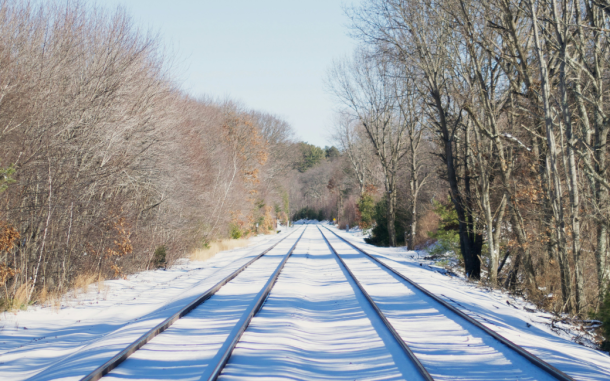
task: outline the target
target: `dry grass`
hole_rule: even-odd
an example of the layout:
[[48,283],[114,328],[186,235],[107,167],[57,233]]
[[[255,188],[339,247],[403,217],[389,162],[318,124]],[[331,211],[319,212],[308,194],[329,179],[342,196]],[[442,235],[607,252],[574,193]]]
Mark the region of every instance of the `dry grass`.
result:
[[16,291],[13,298],[3,298],[0,302],[0,311],[8,311],[23,310],[27,309],[28,303],[28,284],[22,284]]
[[62,294],[59,292],[49,292],[47,288],[43,286],[43,289],[36,295],[35,300],[39,303],[43,305],[47,305],[55,311],[59,311],[61,304]]
[[24,311],[27,307],[28,294],[29,288],[29,284],[22,284],[17,290],[15,293],[15,296],[12,301],[11,310],[18,309],[24,309]]
[[105,278],[101,274],[95,273],[89,274],[83,274],[79,275],[74,279],[72,287],[73,296],[75,297],[81,293],[87,293],[91,284],[97,283],[98,293],[104,290],[105,287],[104,282]]
[[[103,276],[99,274],[82,274],[75,278],[69,291],[65,294],[57,290],[49,292],[46,286],[32,296],[31,302],[40,304],[44,306],[48,306],[57,311],[61,308],[62,299],[65,297],[76,299],[80,294],[89,292],[89,287],[93,284],[97,284],[97,289],[98,293],[102,293],[106,289]],[[26,310],[27,306],[26,304],[27,298],[27,287],[23,285],[15,292],[15,298],[8,301],[3,300],[2,309],[12,311],[20,309]]]
[[30,284],[22,284],[17,290],[15,293],[15,296],[13,300],[13,306],[15,306],[22,309],[26,307],[28,297],[29,285]]
[[189,255],[192,261],[204,261],[210,259],[218,253],[223,251],[230,250],[238,248],[247,246],[249,243],[249,241],[245,239],[222,239],[224,240],[217,241],[210,243],[208,248],[202,249],[198,249]]

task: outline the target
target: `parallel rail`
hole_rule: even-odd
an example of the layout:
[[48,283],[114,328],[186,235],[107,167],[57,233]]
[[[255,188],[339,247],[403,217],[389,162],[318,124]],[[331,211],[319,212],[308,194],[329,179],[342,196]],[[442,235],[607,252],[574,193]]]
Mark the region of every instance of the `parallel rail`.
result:
[[[101,366],[96,369],[81,379],[81,381],[97,381],[116,367],[148,342],[171,326],[174,322],[183,317],[203,303],[212,296],[222,287],[232,280],[253,263],[262,257],[295,232],[293,231],[270,247],[252,259],[218,283],[206,292],[177,312],[150,330]],[[296,242],[282,263],[281,268],[294,249]],[[209,378],[214,380],[217,378]]]
[[432,377],[395,329],[391,324],[372,298],[360,283],[347,265],[332,246],[318,226],[318,229],[326,242],[330,249],[351,277],[365,297],[381,319],[386,327],[407,356],[415,366],[422,377],[428,381],[435,381]]
[[[520,355],[536,366],[557,379],[563,381],[575,381],[571,377],[504,337],[479,322],[419,285],[393,268],[384,263],[372,255],[343,238],[330,229],[326,227],[324,227],[338,238],[366,256],[382,268],[393,273],[428,296],[468,322],[480,329]],[[381,312],[359,283],[355,281],[380,315]],[[356,279],[341,259],[341,261],[354,280]],[[332,247],[325,235],[322,233],[329,247]],[[331,250],[340,258],[334,249]],[[387,321],[384,316],[382,320]]]
[[[95,381],[107,374],[153,338],[169,328],[174,322],[183,317],[203,303],[212,296],[222,287],[232,280],[249,266],[262,257],[295,232],[293,231],[283,238],[236,270],[189,304],[150,330],[105,363],[81,379],[83,381]],[[559,380],[564,381],[574,381],[572,378],[479,322],[439,297],[425,289],[379,259],[340,236],[330,229],[325,228],[338,238],[364,255],[383,269],[394,274],[463,319],[480,329],[526,359],[532,364]],[[201,378],[210,381],[217,380],[230,358],[234,349],[254,317],[263,306],[286,263],[291,256],[307,228],[305,227],[298,238],[284,257],[257,296],[250,309],[244,312],[238,324],[236,333],[222,345],[220,359],[209,375]],[[388,330],[418,371],[424,380],[433,381],[434,379],[392,325],[379,307],[332,245],[320,227],[316,226],[329,248],[360,290],[385,325]],[[44,376],[44,371],[31,379],[39,379]]]
[[235,347],[241,338],[241,337],[249,325],[252,319],[262,307],[278,278],[285,264],[294,251],[298,243],[306,230],[305,228],[295,243],[274,272],[259,295],[254,307],[247,315],[237,333],[232,339],[230,344],[223,354],[220,360],[209,377],[207,381],[214,381],[218,378],[229,359]]

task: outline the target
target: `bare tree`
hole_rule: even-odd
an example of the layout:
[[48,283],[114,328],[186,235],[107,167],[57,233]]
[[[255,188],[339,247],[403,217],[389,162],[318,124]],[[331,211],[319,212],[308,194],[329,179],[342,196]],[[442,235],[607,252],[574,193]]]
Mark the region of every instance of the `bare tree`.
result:
[[363,126],[358,120],[353,120],[348,114],[340,113],[335,124],[335,131],[333,137],[337,143],[342,152],[346,154],[350,164],[356,176],[359,187],[359,194],[362,195],[366,192],[366,185],[373,183],[372,173],[374,170],[374,150]]
[[[442,14],[441,5],[433,1],[387,0],[371,0],[365,6],[351,10],[355,33],[364,41],[372,45],[378,50],[393,57],[399,64],[411,66],[415,74],[423,80],[418,82],[418,88],[427,99],[428,113],[436,128],[443,147],[442,157],[446,166],[446,177],[450,186],[452,200],[458,216],[459,224],[460,247],[468,276],[477,280],[480,276],[480,256],[482,245],[482,235],[476,229],[474,218],[470,212],[473,199],[467,161],[463,161],[464,182],[461,190],[455,153],[459,153],[456,137],[462,122],[462,110],[449,93],[448,80],[451,76],[452,66],[448,49],[452,33],[451,23]],[[468,133],[464,145],[468,146]]]
[[[110,13],[80,1],[31,3],[19,0],[0,0],[0,142],[4,149],[0,158],[2,164],[15,170],[14,181],[2,194],[1,220],[21,237],[0,254],[0,262],[7,301],[27,303],[48,292],[66,292],[78,277],[95,275],[115,277],[154,266],[154,252],[161,247],[167,249],[167,264],[205,242],[226,235],[233,215],[244,214],[249,224],[243,228],[247,234],[259,209],[255,204],[262,198],[267,202],[282,202],[279,193],[268,192],[272,180],[286,173],[283,157],[289,144],[290,126],[276,118],[256,113],[228,102],[191,99],[174,86],[168,72],[167,60],[154,37],[136,30],[127,14],[120,10]],[[15,295],[25,293],[27,300],[15,301]]]
[[394,69],[389,61],[379,56],[374,57],[363,50],[359,50],[355,55],[352,61],[346,61],[338,64],[331,70],[328,82],[330,89],[353,114],[364,127],[379,159],[384,173],[384,182],[387,204],[387,227],[391,246],[396,246],[396,231],[395,227],[396,211],[396,203],[397,175],[403,158],[407,152],[407,136],[408,120],[403,120],[397,108],[396,90],[392,76]]

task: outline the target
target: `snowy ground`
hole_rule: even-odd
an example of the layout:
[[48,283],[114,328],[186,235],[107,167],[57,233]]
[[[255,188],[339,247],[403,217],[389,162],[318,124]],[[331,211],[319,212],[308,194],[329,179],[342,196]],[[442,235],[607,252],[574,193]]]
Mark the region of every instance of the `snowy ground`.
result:
[[258,294],[286,254],[298,239],[298,233],[281,243],[260,259],[255,262],[201,305],[186,316],[178,321],[162,334],[157,336],[110,373],[104,380],[151,380],[190,380],[207,379],[224,351],[221,351],[228,338],[233,337],[243,315],[251,310]]
[[[379,248],[365,244],[362,236],[355,236],[333,229],[343,237],[377,257],[423,287],[444,299],[470,316],[577,380],[610,380],[610,356],[606,353],[582,346],[572,341],[574,335],[560,331],[556,332],[546,323],[551,319],[551,314],[535,311],[535,306],[497,291],[490,291],[469,283],[463,278],[448,275],[438,267],[432,266],[430,261],[418,260],[424,255],[398,248]],[[403,338],[407,341],[411,340],[405,334]],[[412,341],[417,342],[417,336]]]
[[530,380],[549,380],[553,379],[480,329],[457,317],[443,306],[415,288],[406,285],[404,281],[394,274],[390,273],[330,233],[326,233],[327,238],[388,319],[435,380],[452,380],[456,379],[479,380],[501,379]]
[[[315,226],[310,226],[287,263],[266,302],[242,337],[222,374],[221,379],[265,378],[297,379],[419,379],[410,363],[329,250]],[[77,379],[105,361],[148,329],[176,311],[265,249],[284,237],[284,233],[276,236],[255,237],[250,247],[220,254],[206,262],[185,262],[167,271],[149,271],[132,276],[125,280],[108,281],[106,291],[92,291],[64,304],[60,311],[44,308],[0,316],[0,380],[28,379],[45,369],[44,376],[33,379]],[[388,275],[328,232],[327,237],[420,360],[438,380],[547,379],[500,345],[458,319],[450,318],[440,305],[421,299],[418,290],[404,286],[395,276]],[[395,268],[405,275],[502,335],[578,380],[610,380],[610,356],[574,343],[568,334],[558,335],[547,324],[549,315],[525,309],[534,307],[498,292],[481,289],[461,278],[445,275],[417,259],[416,253],[395,248],[383,249],[364,244],[361,233],[350,234],[335,230],[339,234]],[[299,235],[299,230],[221,289],[218,293],[145,346],[108,376],[113,379],[165,379],[198,380],[207,374],[255,296]]]
[[310,226],[299,243],[292,258],[288,261],[266,303],[252,321],[220,377],[221,381],[248,378],[315,380],[352,380],[356,379],[417,380],[421,379],[418,373],[365,299],[332,254],[315,227]]
[[[168,270],[148,271],[131,276],[126,280],[105,281],[105,290],[98,292],[94,286],[90,292],[80,295],[77,299],[65,301],[60,311],[56,311],[49,307],[42,308],[38,307],[16,313],[5,313],[0,316],[0,380],[21,380],[33,376],[56,363],[60,363],[47,371],[57,370],[61,375],[67,369],[78,371],[101,364],[98,359],[108,357],[123,343],[131,341],[175,312],[255,256],[285,236],[281,234],[276,236],[261,236],[253,238],[251,246],[219,254],[205,262],[185,262]],[[95,357],[91,359],[92,352]]]

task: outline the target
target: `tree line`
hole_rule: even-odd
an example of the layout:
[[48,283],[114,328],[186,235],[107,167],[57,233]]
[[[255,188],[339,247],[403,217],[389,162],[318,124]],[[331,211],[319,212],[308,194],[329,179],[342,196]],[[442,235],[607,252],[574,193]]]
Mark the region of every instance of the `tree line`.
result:
[[334,146],[322,148],[296,142],[290,125],[275,116],[248,109],[233,101],[191,97],[172,80],[169,63],[155,37],[136,29],[123,11],[110,12],[76,1],[33,4],[23,0],[0,0],[0,214],[0,279],[5,307],[18,300],[30,303],[46,292],[65,292],[79,275],[94,273],[115,277],[169,263],[217,238],[269,231],[277,219],[299,218],[336,219],[340,225],[372,228],[371,243],[420,249],[433,237],[453,237],[467,277],[517,292],[549,310],[583,315],[599,309],[609,288],[610,269],[608,241],[609,211],[607,85],[609,4],[598,0],[492,0],[488,1],[368,0],[348,10],[353,35],[361,44],[353,56],[336,62],[328,73],[327,87],[343,107],[335,119]]
[[193,97],[182,92],[169,73],[171,67],[156,37],[137,29],[123,10],[111,12],[81,1],[31,3],[25,0],[0,0],[0,280],[2,308],[20,308],[51,294],[69,291],[77,277],[92,273],[111,278],[162,266],[237,230],[241,235],[272,231],[278,219],[286,223],[290,212],[285,181],[286,173],[292,171],[293,131],[286,122],[270,114],[250,110],[235,102]]
[[[429,229],[454,230],[466,277],[519,292],[549,310],[584,315],[599,309],[610,286],[610,263],[608,235],[610,211],[607,137],[610,129],[608,87],[610,2],[595,0],[442,0],[367,0],[348,9],[352,35],[361,43],[354,55],[335,63],[329,72],[327,86],[342,107],[336,120],[335,138],[345,161],[343,172],[349,177],[357,215],[371,215],[371,196],[382,204],[378,208],[389,246],[405,243],[413,249]],[[436,223],[429,217],[437,209]],[[339,182],[329,188],[342,190]]]

